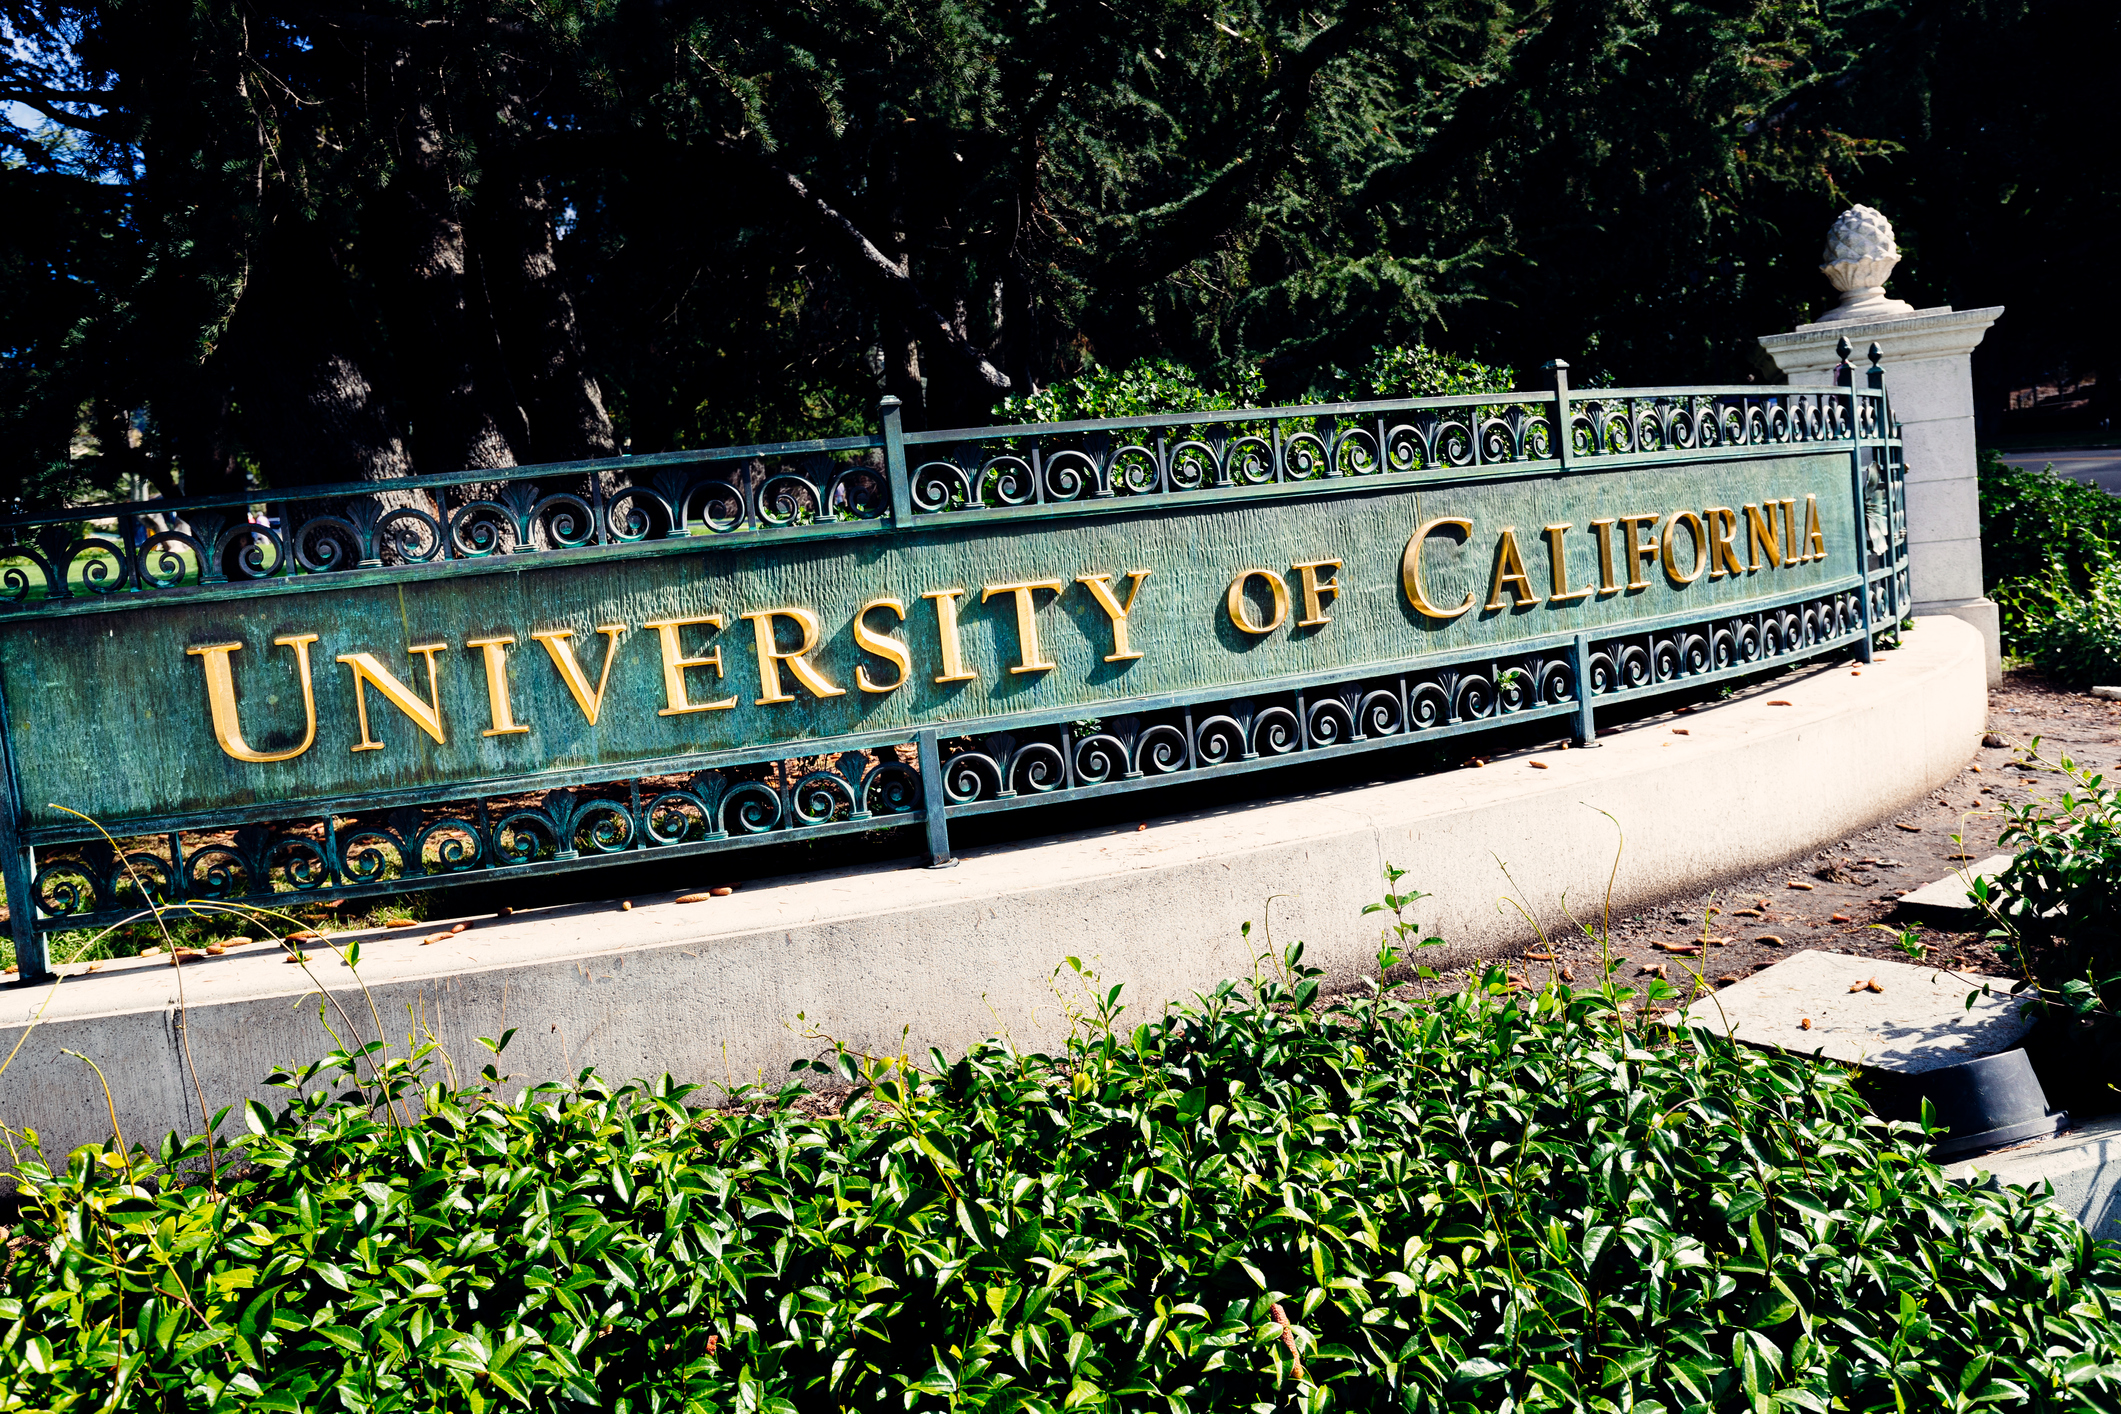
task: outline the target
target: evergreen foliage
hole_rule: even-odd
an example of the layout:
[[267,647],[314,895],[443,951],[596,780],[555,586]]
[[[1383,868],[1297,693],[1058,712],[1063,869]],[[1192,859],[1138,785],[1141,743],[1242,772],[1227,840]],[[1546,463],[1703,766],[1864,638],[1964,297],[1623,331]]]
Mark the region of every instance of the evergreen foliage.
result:
[[1812,252],[1836,209],[1862,197],[1896,220],[1907,258],[1894,290],[1918,303],[2011,303],[1986,352],[2099,367],[2118,278],[2102,250],[2118,185],[2099,95],[2121,51],[2121,12],[2095,0],[1496,0],[1146,3],[825,0],[799,5],[422,0],[316,11],[237,0],[1,0],[0,98],[37,121],[1,125],[0,492],[49,501],[142,480],[168,491],[299,484],[846,431],[867,424],[880,391],[902,398],[909,427],[963,425],[1088,370],[1171,358],[1224,390],[1258,377],[1275,402],[1329,386],[1377,346],[1426,344],[1530,369],[1557,355],[1632,382],[1742,380],[1751,335],[1790,326],[1826,299]]

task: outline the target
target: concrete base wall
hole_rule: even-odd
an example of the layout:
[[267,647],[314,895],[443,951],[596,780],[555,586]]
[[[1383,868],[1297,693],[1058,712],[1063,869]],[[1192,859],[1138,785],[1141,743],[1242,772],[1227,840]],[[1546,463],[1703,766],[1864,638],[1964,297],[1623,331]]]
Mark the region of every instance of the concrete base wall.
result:
[[520,1078],[562,1078],[587,1065],[615,1078],[665,1072],[704,1082],[778,1081],[793,1058],[829,1048],[821,1034],[867,1049],[957,1048],[1002,1029],[1026,1047],[1054,1041],[1067,1026],[1053,972],[1075,955],[1147,1010],[1250,970],[1255,945],[1304,939],[1335,982],[1351,982],[1373,965],[1379,921],[1359,911],[1380,894],[1388,860],[1430,895],[1411,911],[1424,930],[1452,940],[1446,963],[1506,949],[1527,937],[1499,862],[1548,926],[1565,926],[1561,904],[1593,917],[1625,831],[1614,903],[1631,908],[1770,865],[1872,824],[1945,782],[1977,749],[1986,714],[1983,641],[1966,623],[1937,617],[1857,676],[1845,663],[1791,676],[1686,718],[1687,736],[1655,721],[1606,737],[1598,750],[1546,750],[1428,777],[1149,822],[1148,827],[983,847],[970,828],[955,829],[963,860],[955,869],[873,868],[777,880],[694,905],[656,898],[519,915],[429,946],[399,932],[365,943],[360,980],[320,948],[306,970],[259,946],[178,968],[145,959],[69,968],[59,984],[0,992],[0,1056],[38,1022],[0,1081],[0,1122],[39,1131],[49,1155],[109,1134],[102,1090],[69,1049],[94,1057],[110,1077],[129,1142],[197,1125],[201,1109],[274,1094],[260,1083],[272,1066],[331,1048],[317,1012],[373,1038],[372,1006],[396,1045],[416,1028],[439,1039],[467,1077],[487,1058],[474,1038],[520,1027],[505,1067]]

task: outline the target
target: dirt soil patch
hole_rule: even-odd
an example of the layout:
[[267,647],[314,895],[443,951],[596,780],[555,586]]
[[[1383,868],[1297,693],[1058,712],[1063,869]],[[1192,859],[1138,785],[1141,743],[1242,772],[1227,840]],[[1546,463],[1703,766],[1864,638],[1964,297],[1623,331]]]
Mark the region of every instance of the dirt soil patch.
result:
[[[1988,743],[1945,787],[1872,828],[1753,876],[1613,919],[1613,945],[1619,981],[1639,981],[1654,967],[1683,989],[1697,972],[1709,986],[1727,985],[1804,948],[1906,962],[1899,934],[1913,929],[1924,962],[1970,972],[2001,972],[1977,918],[1902,908],[1900,896],[1997,852],[2004,806],[2057,793],[2060,783],[2053,771],[2028,765],[2024,755],[2037,737],[2042,755],[2110,774],[2121,761],[2121,707],[2024,671],[2011,673],[1989,694]],[[1541,985],[1556,971],[1581,984],[1595,979],[1596,946],[1581,937],[1557,940],[1551,962],[1534,946],[1525,958],[1506,961],[1532,985]],[[1684,722],[1670,714],[1630,728],[1654,730]]]

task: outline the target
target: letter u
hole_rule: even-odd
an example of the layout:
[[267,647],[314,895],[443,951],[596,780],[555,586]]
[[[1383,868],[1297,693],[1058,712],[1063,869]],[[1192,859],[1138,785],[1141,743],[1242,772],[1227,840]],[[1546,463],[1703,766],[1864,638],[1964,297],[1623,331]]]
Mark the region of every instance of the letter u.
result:
[[230,655],[244,646],[239,643],[187,647],[186,654],[201,657],[206,679],[212,726],[217,743],[228,756],[245,762],[266,763],[288,760],[305,753],[315,742],[317,723],[308,646],[319,639],[317,634],[276,636],[274,645],[294,648],[297,659],[306,716],[305,734],[297,746],[280,752],[260,752],[250,747],[243,737],[233,683]]

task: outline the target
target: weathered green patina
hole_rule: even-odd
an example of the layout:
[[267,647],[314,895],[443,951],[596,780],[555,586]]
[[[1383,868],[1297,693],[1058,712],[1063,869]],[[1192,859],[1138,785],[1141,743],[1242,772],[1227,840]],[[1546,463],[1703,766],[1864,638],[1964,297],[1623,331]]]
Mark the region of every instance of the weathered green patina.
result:
[[[1588,737],[1595,701],[1741,671],[1765,658],[1859,649],[1906,603],[1897,438],[1879,385],[1824,390],[1684,389],[1498,396],[900,436],[888,407],[879,437],[512,472],[304,492],[300,499],[103,506],[17,524],[0,563],[14,605],[0,614],[0,687],[10,779],[5,856],[19,957],[38,971],[42,931],[123,917],[152,894],[170,902],[381,890],[921,819],[943,857],[948,817],[1554,715]],[[134,842],[120,859],[71,810]]]

